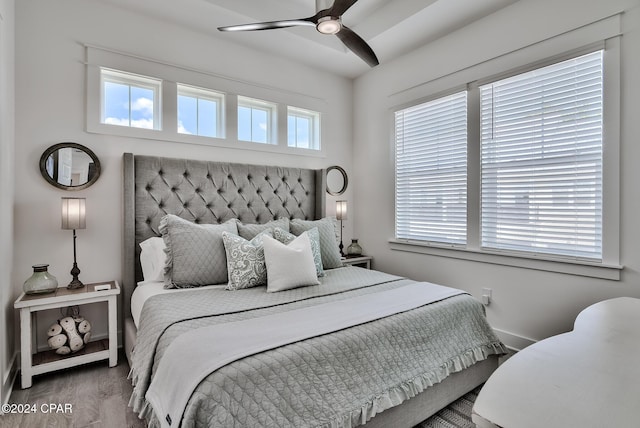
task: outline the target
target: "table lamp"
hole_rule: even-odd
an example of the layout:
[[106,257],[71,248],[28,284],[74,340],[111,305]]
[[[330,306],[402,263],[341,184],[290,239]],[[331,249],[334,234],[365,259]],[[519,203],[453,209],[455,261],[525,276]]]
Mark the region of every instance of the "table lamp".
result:
[[340,241],[339,248],[341,256],[345,256],[343,249],[344,248],[342,236],[343,226],[343,220],[347,220],[347,201],[341,200],[336,202],[336,217],[340,222]]
[[78,278],[80,271],[77,265],[76,256],[76,229],[86,229],[85,208],[85,198],[70,198],[62,197],[62,230],[73,230],[73,252],[74,258],[72,270],[70,272],[73,278],[66,288],[71,289],[82,288],[84,285]]

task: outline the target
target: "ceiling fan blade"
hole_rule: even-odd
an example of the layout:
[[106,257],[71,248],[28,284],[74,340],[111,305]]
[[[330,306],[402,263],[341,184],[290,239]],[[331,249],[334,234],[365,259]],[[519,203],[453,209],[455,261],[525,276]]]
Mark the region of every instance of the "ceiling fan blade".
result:
[[337,17],[341,16],[344,13],[352,6],[358,1],[356,0],[336,0],[330,10],[330,16]]
[[374,52],[368,44],[358,35],[346,26],[342,25],[342,29],[335,35],[340,39],[344,45],[363,60],[371,67],[378,66],[379,62]]
[[266,30],[284,28],[298,26],[315,26],[315,22],[311,20],[313,18],[302,18],[304,19],[286,20],[276,21],[246,24],[222,27],[218,27],[218,31],[249,31]]

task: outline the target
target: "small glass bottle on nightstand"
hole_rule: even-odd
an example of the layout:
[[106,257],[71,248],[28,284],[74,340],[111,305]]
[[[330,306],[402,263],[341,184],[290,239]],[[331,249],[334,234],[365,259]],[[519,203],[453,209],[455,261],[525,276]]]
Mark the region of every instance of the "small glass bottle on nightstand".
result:
[[362,248],[359,244],[357,239],[352,239],[352,243],[348,246],[347,251],[347,257],[357,257],[362,255]]

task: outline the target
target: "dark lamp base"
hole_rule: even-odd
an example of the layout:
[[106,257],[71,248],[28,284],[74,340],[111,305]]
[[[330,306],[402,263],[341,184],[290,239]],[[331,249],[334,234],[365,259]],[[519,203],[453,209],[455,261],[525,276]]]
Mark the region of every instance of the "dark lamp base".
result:
[[71,274],[73,278],[72,280],[67,286],[68,289],[77,289],[85,286],[84,285],[78,278],[79,273],[80,275],[80,270],[77,266],[77,263],[74,261],[73,267],[70,273],[72,273]]
[[68,289],[76,289],[84,287],[84,285],[80,280],[76,279],[72,280],[67,286]]

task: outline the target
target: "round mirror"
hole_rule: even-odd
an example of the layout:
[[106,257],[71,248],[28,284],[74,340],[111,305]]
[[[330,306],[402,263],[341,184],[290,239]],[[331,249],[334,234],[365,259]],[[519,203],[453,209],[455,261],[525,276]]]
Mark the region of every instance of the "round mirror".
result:
[[348,184],[348,178],[346,173],[344,169],[339,166],[332,166],[327,168],[326,172],[327,180],[327,185],[326,190],[330,195],[337,196],[342,194],[346,191]]
[[97,157],[89,148],[76,143],[65,142],[49,147],[42,155],[40,159],[40,169],[41,173],[46,180],[55,187],[67,190],[80,190],[88,187],[97,181],[100,174],[100,163]]

